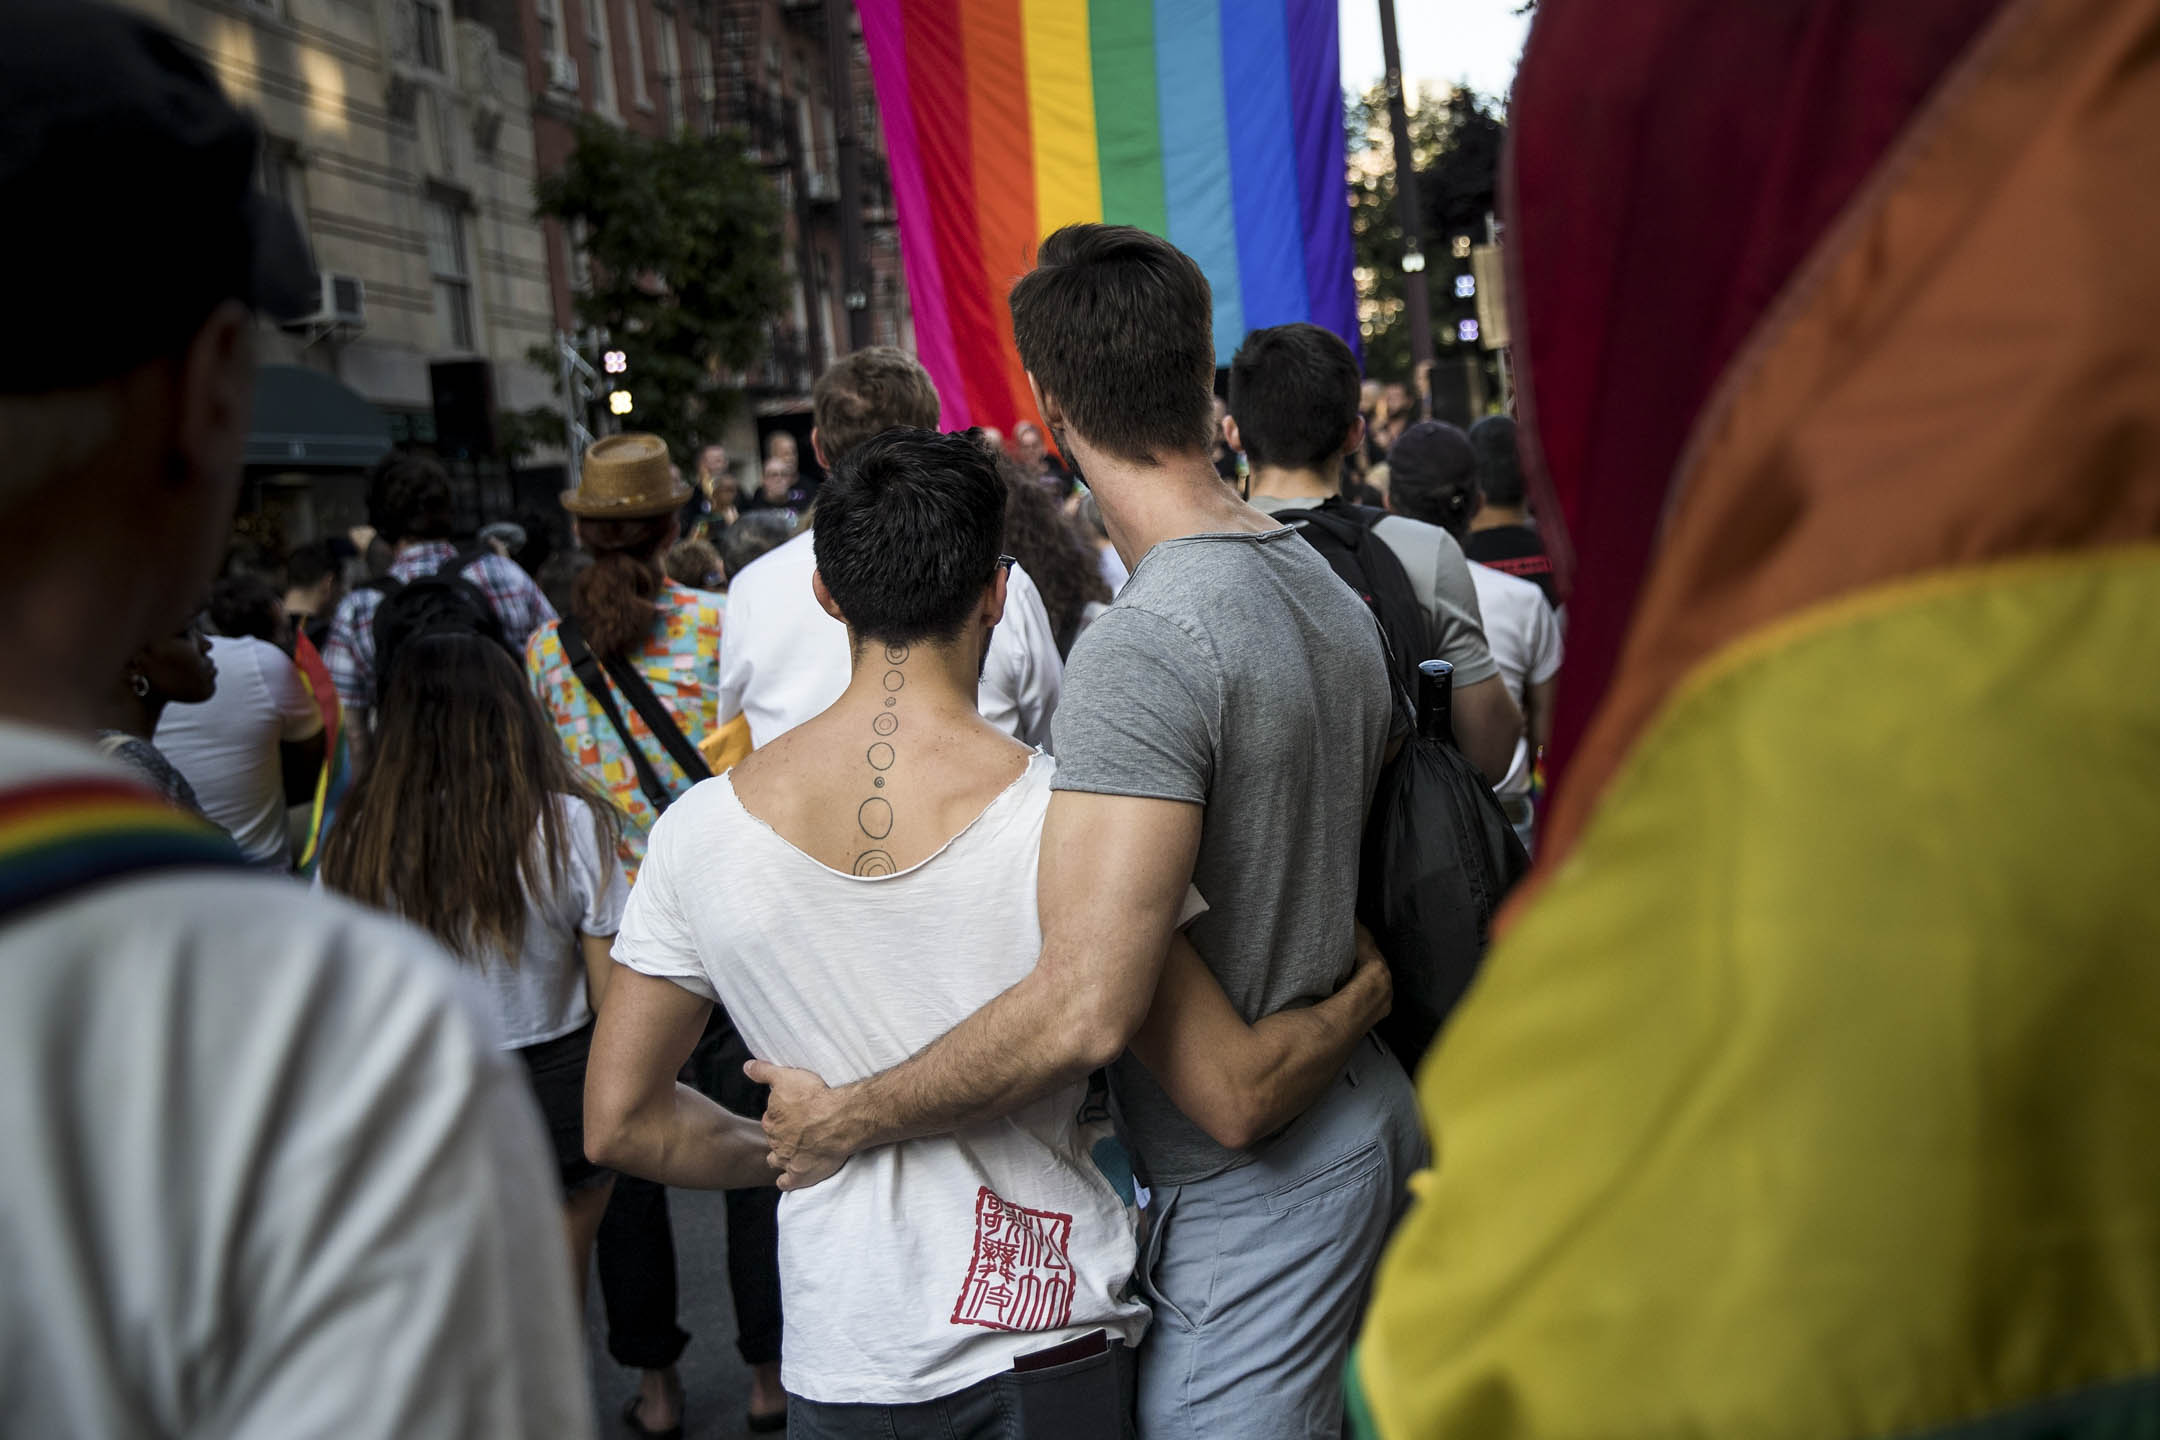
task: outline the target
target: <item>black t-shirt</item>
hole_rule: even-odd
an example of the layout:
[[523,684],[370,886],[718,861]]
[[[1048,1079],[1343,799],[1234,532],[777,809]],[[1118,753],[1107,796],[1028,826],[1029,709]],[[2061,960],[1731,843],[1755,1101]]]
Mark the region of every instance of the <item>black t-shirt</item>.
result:
[[1549,605],[1558,605],[1551,579],[1551,565],[1536,529],[1523,525],[1503,525],[1471,531],[1463,547],[1466,558],[1538,584]]

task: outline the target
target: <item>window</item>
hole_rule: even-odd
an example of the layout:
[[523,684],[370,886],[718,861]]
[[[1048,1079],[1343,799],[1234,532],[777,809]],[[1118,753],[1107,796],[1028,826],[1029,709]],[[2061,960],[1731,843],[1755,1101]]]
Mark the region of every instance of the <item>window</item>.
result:
[[257,164],[257,186],[265,196],[283,205],[290,212],[304,239],[309,233],[304,177],[295,149],[289,143],[265,134],[259,149]]
[[587,39],[589,44],[593,71],[590,91],[595,109],[612,114],[616,108],[614,79],[609,50],[607,7],[608,0],[586,0]]
[[425,201],[428,252],[433,279],[434,302],[442,343],[450,351],[469,352],[476,348],[470,273],[466,244],[464,214],[453,203],[431,197]]
[[424,68],[438,72],[444,71],[444,48],[443,15],[441,0],[417,0],[414,6],[418,63]]
[[680,51],[674,18],[664,13],[656,16],[657,59],[668,125],[671,134],[684,128],[684,103]]
[[638,107],[648,110],[652,108],[643,56],[641,29],[635,0],[625,0],[624,15],[627,38],[626,47],[632,74],[634,101]]
[[560,10],[560,0],[536,0],[535,11],[541,34],[543,55],[551,58],[566,53],[561,33]]

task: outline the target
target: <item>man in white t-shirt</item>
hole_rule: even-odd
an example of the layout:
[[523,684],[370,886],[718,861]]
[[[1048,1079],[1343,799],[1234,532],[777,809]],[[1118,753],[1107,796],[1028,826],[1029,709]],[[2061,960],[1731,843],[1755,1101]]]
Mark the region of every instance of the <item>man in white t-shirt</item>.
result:
[[[851,680],[837,703],[675,804],[660,821],[626,913],[588,1074],[587,1136],[596,1161],[680,1186],[741,1184],[741,1123],[673,1081],[713,1002],[722,1003],[760,1059],[852,1081],[899,1063],[1028,974],[1041,944],[1037,882],[1054,763],[992,727],[974,706],[979,663],[1007,602],[1006,559],[998,554],[1005,494],[995,461],[966,437],[900,429],[863,443],[837,467],[819,494],[816,596],[850,637]],[[796,1440],[920,1433],[1017,1440],[1132,1434],[1133,1354],[1149,1314],[1134,1288],[1136,1199],[1130,1163],[1085,1078],[1056,1086],[1000,1119],[864,1152],[824,1186],[785,1195],[780,1214],[781,1268],[790,1311],[784,1374]],[[1385,1006],[1385,967],[1369,960],[1333,998],[1247,1027],[1190,946],[1179,940],[1135,1050],[1192,1116],[1224,1136],[1272,1132],[1312,1102]]]
[[[850,669],[845,629],[816,605],[809,586],[815,563],[812,532],[805,532],[751,564],[730,582],[727,624],[720,664],[719,720],[746,714],[754,745],[762,746],[832,705],[847,687]],[[940,403],[931,379],[914,358],[892,347],[870,347],[840,359],[820,376],[813,391],[813,448],[828,471],[856,446],[885,429],[900,427],[936,428]],[[1047,746],[1064,670],[1046,608],[1032,580],[1017,566],[1011,571],[1008,607],[983,662],[979,706],[984,717],[1026,745]]]
[[[1344,340],[1316,325],[1296,323],[1255,331],[1243,342],[1230,367],[1230,417],[1225,423],[1232,442],[1250,461],[1249,504],[1285,520],[1341,494],[1340,461],[1364,442],[1357,361]],[[1383,515],[1371,529],[1400,563],[1425,614],[1429,633],[1414,660],[1443,659],[1454,664],[1453,729],[1465,753],[1493,783],[1504,777],[1523,732],[1522,716],[1500,673],[1486,636],[1473,582],[1457,538],[1422,517]]]
[[318,292],[292,220],[255,189],[260,136],[188,48],[152,22],[84,0],[10,0],[0,7],[0,213],[40,219],[8,228],[0,307],[41,342],[0,357],[0,526],[14,543],[0,585],[12,650],[0,682],[0,1024],[0,1398],[0,1430],[58,1440],[478,1437],[505,1440],[590,1436],[593,1418],[561,1237],[559,1189],[525,1080],[494,1045],[449,957],[410,927],[244,869],[230,848],[163,806],[87,741],[129,654],[149,637],[175,634],[202,599],[229,531],[249,426],[257,310],[296,319]]
[[276,646],[251,636],[217,636],[210,639],[211,657],[220,678],[214,698],[201,704],[168,706],[159,720],[153,743],[190,782],[207,816],[232,834],[248,861],[282,871],[290,866],[290,839],[286,821],[287,805],[307,799],[322,761],[322,715],[293,662]]

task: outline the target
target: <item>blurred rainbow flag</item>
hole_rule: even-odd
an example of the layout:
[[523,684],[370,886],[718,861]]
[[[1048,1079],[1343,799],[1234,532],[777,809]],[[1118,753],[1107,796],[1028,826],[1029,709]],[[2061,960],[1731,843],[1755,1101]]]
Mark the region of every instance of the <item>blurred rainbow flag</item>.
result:
[[1214,290],[1217,360],[1224,365],[1248,330],[1301,320],[1323,325],[1357,345],[1335,0],[861,0],[859,8],[885,131],[919,356],[939,386],[947,428],[1037,419],[1014,344],[1004,296],[1044,235],[1070,222],[1134,224],[1170,239],[1200,263]]
[[2100,1440],[2160,1433],[2160,463],[2160,0],[1541,1],[1511,100],[1507,197],[1524,452],[1571,623],[1537,868],[1418,1079],[1436,1162],[1383,1262],[1350,1376],[1359,1436],[1388,1440]]

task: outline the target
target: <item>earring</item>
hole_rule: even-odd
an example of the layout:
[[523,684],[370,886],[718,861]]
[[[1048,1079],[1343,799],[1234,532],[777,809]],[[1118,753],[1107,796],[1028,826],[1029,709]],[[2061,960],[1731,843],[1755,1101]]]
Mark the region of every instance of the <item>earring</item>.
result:
[[136,697],[142,699],[148,699],[151,687],[146,677],[139,672],[131,672],[128,678],[130,688]]

